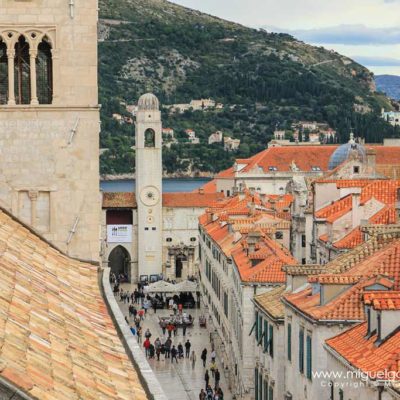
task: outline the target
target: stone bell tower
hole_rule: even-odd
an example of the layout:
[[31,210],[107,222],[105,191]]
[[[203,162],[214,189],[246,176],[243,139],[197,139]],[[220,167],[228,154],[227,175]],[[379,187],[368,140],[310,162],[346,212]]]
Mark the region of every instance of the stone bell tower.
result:
[[89,260],[99,260],[100,228],[99,154],[99,119],[97,68],[97,36],[98,0],[73,1],[63,0],[0,0],[0,204],[71,256]]
[[161,115],[159,108],[159,102],[156,96],[150,93],[142,95],[138,102],[138,110],[136,114],[135,136],[136,144],[136,195],[138,211],[138,278],[144,275],[148,276],[162,273],[162,138]]

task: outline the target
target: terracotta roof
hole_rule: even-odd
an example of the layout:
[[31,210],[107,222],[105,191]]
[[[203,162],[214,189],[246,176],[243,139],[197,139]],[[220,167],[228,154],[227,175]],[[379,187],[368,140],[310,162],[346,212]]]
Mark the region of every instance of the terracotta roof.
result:
[[[214,180],[211,180],[202,186],[201,186],[200,190],[201,188],[204,192],[205,193],[215,193],[217,190],[217,183],[216,179],[212,179]],[[200,189],[196,189],[192,192],[197,193],[198,193]]]
[[331,284],[347,285],[357,283],[363,277],[355,275],[333,274],[321,274],[323,275],[311,276],[307,279],[310,283]]
[[[361,276],[361,280],[353,286],[341,293],[331,301],[324,305],[320,305],[320,293],[312,294],[312,289],[308,288],[297,293],[285,294],[285,300],[315,320],[364,320],[364,307],[362,301],[362,295],[366,287],[371,286],[375,283],[382,284],[387,287],[386,280],[390,285],[390,289],[399,290],[400,286],[400,239],[399,234],[386,234],[375,237],[348,253],[343,254],[331,262],[325,265],[325,273],[330,274],[337,274],[339,281],[341,276],[354,276],[354,282]],[[381,275],[389,277],[394,280],[383,279]],[[351,278],[342,278],[347,279],[350,283]]]
[[306,276],[315,274],[319,274],[324,272],[326,268],[324,265],[316,264],[298,264],[294,265],[285,265],[282,267],[283,271],[292,276]]
[[397,191],[400,187],[400,180],[375,180],[368,185],[363,188],[361,194],[360,203],[363,204],[372,198],[374,198],[387,205],[395,205],[397,198]]
[[255,296],[254,300],[257,305],[274,319],[284,319],[284,306],[281,300],[281,297],[285,290],[285,285],[281,285],[265,293]]
[[135,193],[131,192],[103,192],[103,199],[102,208],[136,208],[137,206]]
[[325,219],[329,222],[332,222],[344,215],[350,211],[352,207],[352,195],[348,195],[335,202],[315,212],[315,217],[318,218]]
[[178,193],[163,193],[162,199],[163,201],[163,207],[198,207],[203,208],[212,207],[214,203],[221,199],[225,198],[223,193],[201,193],[180,192]]
[[[400,332],[397,332],[378,346],[374,345],[378,336],[374,335],[368,339],[366,338],[367,332],[367,323],[364,322],[326,341],[327,346],[337,354],[342,357],[350,364],[354,367],[366,373],[374,380],[377,373],[387,374],[386,377],[387,380],[393,380],[393,376],[398,375],[400,371],[400,360],[399,356],[400,342]],[[385,374],[381,377],[385,380]]]
[[363,235],[360,229],[360,227],[357,227],[351,231],[345,236],[339,240],[334,243],[333,242],[333,246],[339,249],[351,249],[361,244],[364,240]]
[[124,349],[102,297],[98,281],[98,267],[69,258],[57,250],[4,212],[0,212],[0,376],[11,382],[33,398],[50,400],[95,399],[143,399],[147,398],[134,368]]
[[232,252],[232,257],[234,261],[243,282],[257,282],[284,283],[286,280],[286,275],[281,266],[290,264],[294,265],[296,261],[289,251],[277,242],[267,236],[258,243],[262,246],[254,253],[261,252],[262,254],[261,260],[258,264],[253,265],[245,247],[239,248]]
[[400,310],[400,291],[369,291],[364,293],[364,304],[368,305],[372,305],[375,310]]

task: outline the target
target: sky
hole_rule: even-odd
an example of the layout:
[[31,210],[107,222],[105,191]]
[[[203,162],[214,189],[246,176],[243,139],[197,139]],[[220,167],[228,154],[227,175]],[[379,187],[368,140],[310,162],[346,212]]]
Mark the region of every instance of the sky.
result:
[[317,0],[171,0],[172,2],[192,8],[255,28],[261,28],[276,32],[286,32],[308,43],[332,49],[352,58],[364,65],[376,74],[391,74],[400,75],[400,0],[335,0],[331,1]]

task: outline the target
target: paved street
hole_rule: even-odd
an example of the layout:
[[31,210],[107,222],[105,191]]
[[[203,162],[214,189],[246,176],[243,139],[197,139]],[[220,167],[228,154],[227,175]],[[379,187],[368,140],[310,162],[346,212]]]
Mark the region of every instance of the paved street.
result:
[[[197,357],[196,366],[192,369],[191,362],[187,359],[179,359],[178,364],[172,363],[169,358],[165,360],[162,354],[159,361],[152,359],[148,361],[166,394],[171,400],[198,400],[198,396],[201,388],[205,388],[205,380],[204,382],[205,369],[200,358],[202,350],[207,347],[208,353],[206,368],[209,369],[211,349],[209,331],[207,328],[199,328],[198,316],[203,312],[197,309],[188,309],[184,311],[193,316],[195,322],[192,328],[188,328],[186,332],[186,336],[182,336],[182,329],[178,329],[177,337],[172,336],[173,345],[177,346],[180,343],[184,344],[188,338],[192,345],[191,350],[195,351]],[[158,337],[163,341],[162,331],[158,323],[158,317],[171,315],[171,311],[167,310],[157,310],[156,315],[151,308],[142,324],[143,330],[143,336],[146,329],[149,328],[152,334],[151,340],[153,344]],[[217,367],[221,373],[221,378],[220,385],[224,393],[224,399],[229,400],[233,398],[227,387],[221,363],[217,356]],[[118,303],[124,315],[128,316],[128,304],[122,304],[118,299]],[[123,283],[122,287],[124,291],[128,290],[133,292],[133,286]],[[214,388],[214,380],[209,370],[210,377],[210,385]]]

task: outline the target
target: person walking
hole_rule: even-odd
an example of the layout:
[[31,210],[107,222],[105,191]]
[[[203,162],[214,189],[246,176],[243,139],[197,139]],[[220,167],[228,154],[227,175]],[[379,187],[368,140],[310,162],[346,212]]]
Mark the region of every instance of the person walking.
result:
[[201,392],[199,394],[199,400],[205,400],[206,398],[206,394],[204,390],[205,389],[201,389]]
[[185,337],[186,333],[187,325],[183,319],[182,326],[183,337],[184,335]]
[[139,325],[137,328],[137,339],[139,344],[143,343],[142,342],[142,329]]
[[211,361],[210,366],[210,370],[211,372],[213,377],[215,377],[216,364],[215,361]]
[[204,348],[201,354],[201,358],[203,362],[203,366],[205,369],[207,357],[207,350],[208,349]]
[[170,338],[168,338],[165,343],[165,358],[170,358],[170,354],[172,342]]
[[209,400],[213,400],[213,391],[210,385],[208,385],[208,387],[206,389],[206,395],[207,395],[206,399]]
[[168,337],[171,338],[172,334],[172,332],[174,328],[172,323],[168,323],[166,328],[168,332]]
[[196,359],[197,358],[194,350],[193,350],[190,357],[190,360],[192,364],[192,369],[195,369]]
[[211,359],[214,363],[216,359],[216,351],[214,350],[212,350],[211,355]]
[[185,343],[185,357],[188,358],[190,357],[191,341],[190,343],[189,338]]
[[171,362],[172,364],[175,358],[176,363],[178,363],[177,354],[178,352],[174,345],[173,344],[171,351]]
[[177,333],[177,326],[174,324],[172,325],[173,329],[174,337],[176,337]]
[[179,343],[178,346],[178,354],[179,358],[183,358],[183,347],[181,343]]
[[160,323],[162,330],[164,337],[166,332],[167,322],[165,320],[161,320],[161,323]]
[[219,368],[216,368],[214,373],[215,385],[216,390],[219,386],[220,378],[220,373],[218,369]]
[[207,369],[205,372],[204,381],[205,379],[205,385],[206,391],[209,386],[209,381],[210,379],[209,374]]
[[149,355],[150,342],[149,338],[146,338],[143,344],[143,346],[145,349],[145,354],[147,358]]
[[150,339],[150,338],[152,335],[149,329],[147,328],[145,333],[145,337],[146,339]]
[[132,324],[130,327],[130,330],[133,336],[137,335],[136,334],[136,330],[134,326]]

